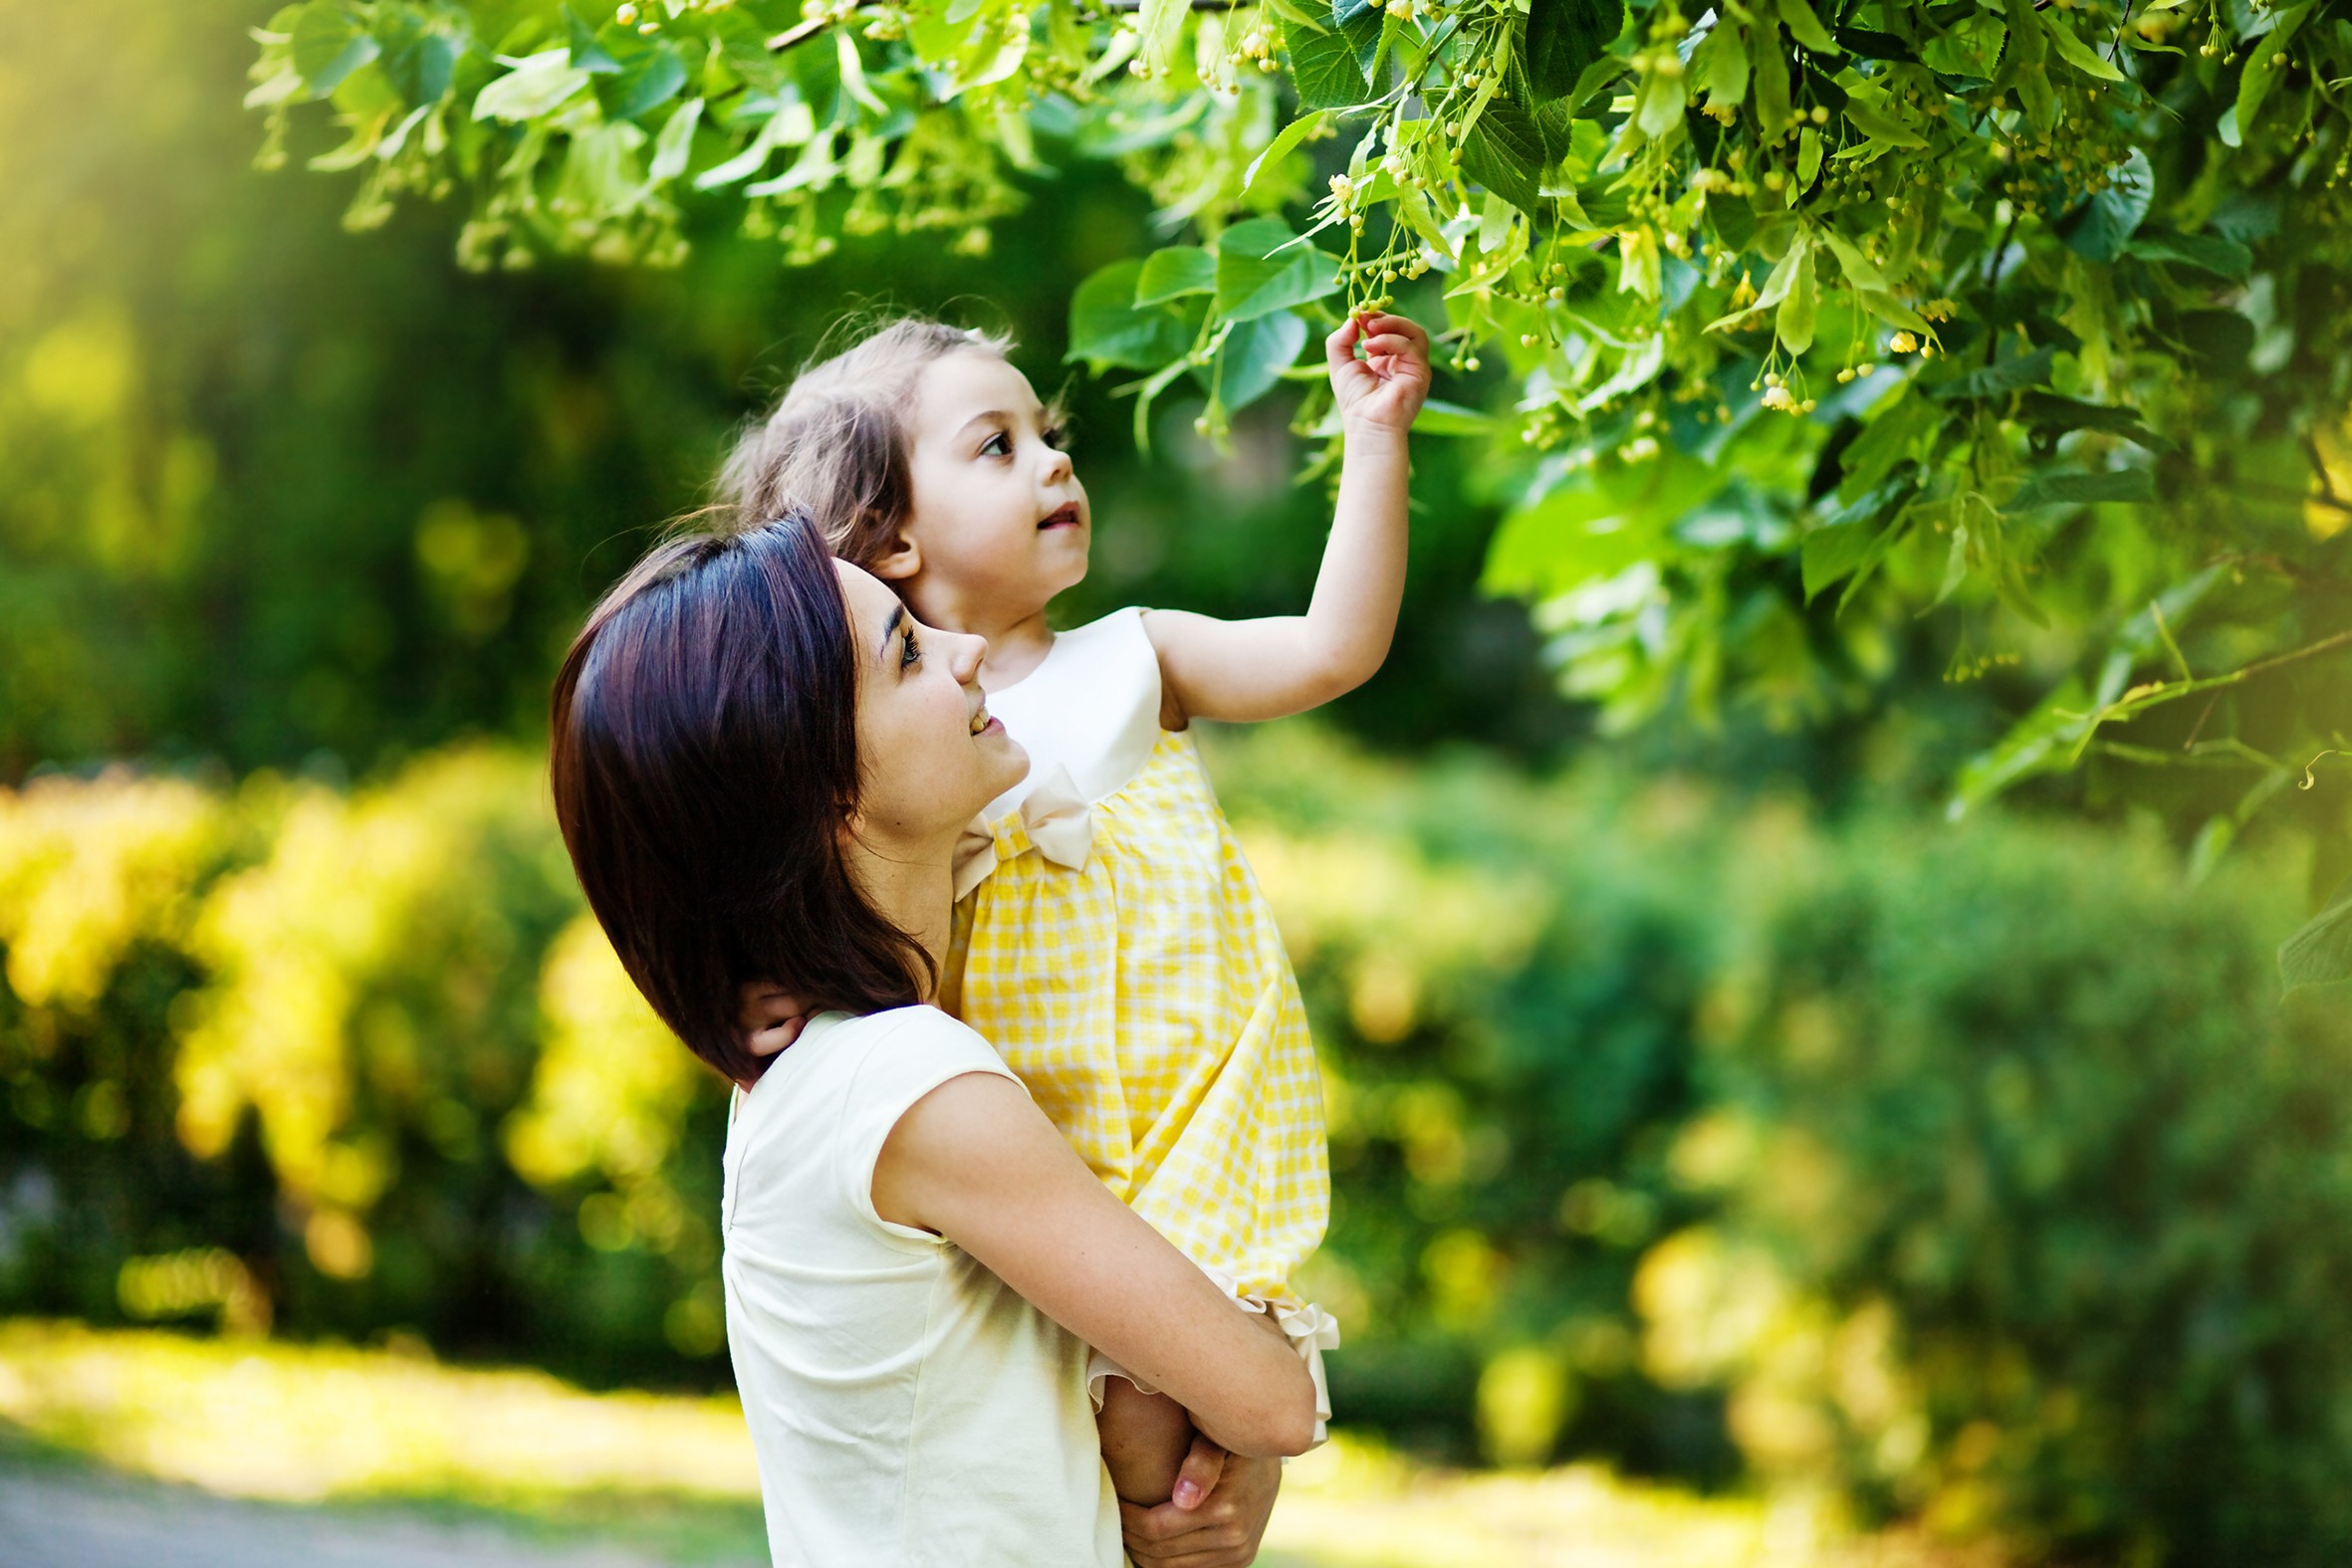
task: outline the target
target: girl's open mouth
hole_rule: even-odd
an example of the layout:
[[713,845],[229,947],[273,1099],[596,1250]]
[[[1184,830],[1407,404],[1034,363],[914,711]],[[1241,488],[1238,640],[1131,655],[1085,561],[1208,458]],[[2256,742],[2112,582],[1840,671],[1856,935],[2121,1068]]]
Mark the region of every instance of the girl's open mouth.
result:
[[1066,526],[1076,527],[1083,520],[1075,502],[1065,504],[1046,516],[1038,525],[1040,531]]

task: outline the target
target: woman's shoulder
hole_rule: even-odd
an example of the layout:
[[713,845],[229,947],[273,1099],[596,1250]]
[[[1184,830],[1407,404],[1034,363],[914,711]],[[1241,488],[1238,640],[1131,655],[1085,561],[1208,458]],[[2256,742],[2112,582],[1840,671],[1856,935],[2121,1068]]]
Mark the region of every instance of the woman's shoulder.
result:
[[856,1100],[889,1100],[907,1093],[918,1081],[932,1085],[966,1071],[1006,1071],[997,1052],[976,1031],[934,1006],[914,1005],[861,1014],[828,1011],[814,1020],[753,1087],[743,1106],[746,1111],[780,1113],[786,1101],[808,1106],[829,1086]]

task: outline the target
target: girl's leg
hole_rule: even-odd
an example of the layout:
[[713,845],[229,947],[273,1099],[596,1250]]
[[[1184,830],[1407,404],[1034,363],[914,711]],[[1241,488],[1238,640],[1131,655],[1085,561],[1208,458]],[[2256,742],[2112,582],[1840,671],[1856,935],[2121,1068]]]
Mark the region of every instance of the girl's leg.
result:
[[1186,1409],[1164,1394],[1144,1394],[1125,1378],[1112,1376],[1103,1381],[1103,1404],[1096,1417],[1104,1461],[1118,1497],[1148,1508],[1168,1501],[1194,1434]]

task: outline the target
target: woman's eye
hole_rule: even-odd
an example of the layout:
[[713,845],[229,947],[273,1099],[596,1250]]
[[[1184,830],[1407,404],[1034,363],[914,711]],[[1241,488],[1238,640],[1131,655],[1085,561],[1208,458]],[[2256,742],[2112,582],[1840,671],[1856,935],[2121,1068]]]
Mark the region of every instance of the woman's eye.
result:
[[904,634],[901,665],[904,669],[919,663],[921,651],[911,631]]

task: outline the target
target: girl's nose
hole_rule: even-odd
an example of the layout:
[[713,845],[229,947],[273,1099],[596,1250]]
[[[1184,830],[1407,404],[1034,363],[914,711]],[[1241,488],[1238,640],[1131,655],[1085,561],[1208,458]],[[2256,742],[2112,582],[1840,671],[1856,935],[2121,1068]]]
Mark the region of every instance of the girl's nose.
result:
[[1043,480],[1049,486],[1064,482],[1074,470],[1068,453],[1049,446],[1046,450],[1047,455],[1043,470]]

